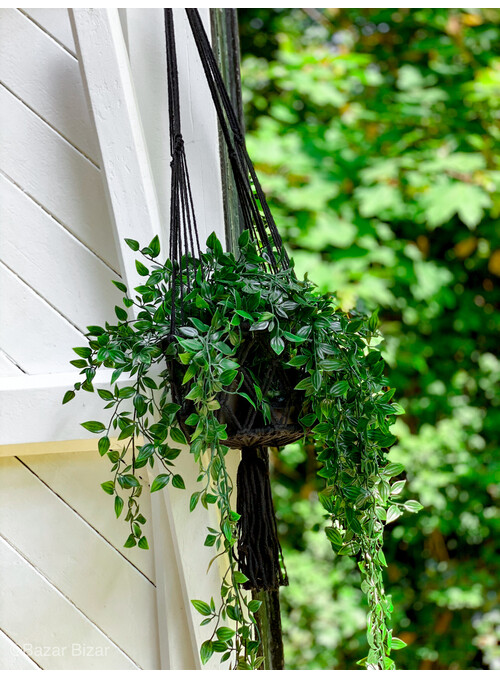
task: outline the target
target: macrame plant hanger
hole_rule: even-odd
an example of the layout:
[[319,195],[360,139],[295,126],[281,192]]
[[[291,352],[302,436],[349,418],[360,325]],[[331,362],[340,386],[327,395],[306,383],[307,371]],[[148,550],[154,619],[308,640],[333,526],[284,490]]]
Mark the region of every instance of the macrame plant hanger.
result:
[[[303,434],[301,427],[282,425],[279,416],[271,432],[259,427],[251,410],[245,422],[238,421],[237,425],[230,419],[235,416],[221,399],[221,417],[226,417],[228,432],[235,428],[234,435],[229,434],[227,445],[242,449],[242,456],[237,475],[237,510],[241,517],[238,522],[238,545],[236,557],[241,570],[248,578],[245,587],[254,590],[275,590],[288,583],[278,536],[264,446],[269,444],[282,445],[297,439]],[[198,11],[194,9],[185,9],[215,107],[221,131],[227,148],[239,202],[243,224],[264,261],[261,265],[268,271],[277,274],[293,276],[289,260],[247,151],[240,126]],[[170,335],[175,337],[177,328],[183,321],[182,299],[190,290],[190,282],[198,275],[210,275],[203,268],[193,199],[181,128],[179,85],[172,9],[165,9],[165,21],[171,162],[171,194],[169,255],[172,267],[169,292],[171,299]],[[185,391],[176,375],[174,362],[170,360],[169,367],[172,397],[181,407],[178,422],[189,437],[189,432],[184,423],[192,404],[184,400]],[[251,390],[251,381],[242,364],[241,371]],[[241,365],[246,355],[239,354],[236,359]],[[289,383],[289,393],[294,394],[294,383]],[[288,378],[286,372],[278,378],[285,382]],[[272,366],[268,373],[276,375]],[[247,343],[246,353],[252,343]]]

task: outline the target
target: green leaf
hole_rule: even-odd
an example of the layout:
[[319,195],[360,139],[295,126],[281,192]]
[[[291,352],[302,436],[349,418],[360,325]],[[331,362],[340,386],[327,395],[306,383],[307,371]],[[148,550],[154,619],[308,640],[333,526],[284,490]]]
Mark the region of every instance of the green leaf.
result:
[[232,639],[235,634],[235,630],[228,627],[219,627],[216,632],[217,636],[220,640],[225,642],[231,639]]
[[422,504],[421,504],[417,501],[413,500],[409,500],[404,503],[404,508],[408,511],[415,513],[423,509],[424,508]]
[[186,445],[187,441],[182,431],[176,427],[172,427],[170,430],[170,436],[174,442],[184,445]]
[[349,388],[349,384],[347,381],[343,380],[335,383],[330,390],[330,394],[335,397],[338,397],[343,395],[347,392]]
[[199,415],[195,413],[193,413],[189,415],[189,417],[185,420],[185,424],[189,425],[190,426],[195,426],[198,424],[199,420]]
[[384,552],[381,550],[380,549],[377,553],[377,558],[379,562],[382,566],[387,567],[387,563]]
[[135,476],[131,474],[124,474],[118,476],[118,481],[123,488],[127,488],[138,487],[140,486],[139,480]]
[[217,257],[223,254],[223,249],[221,244],[214,231],[209,236],[206,242],[207,248],[211,249]]
[[355,555],[359,552],[360,548],[360,544],[358,544],[351,542],[351,543],[344,545],[338,552],[339,555],[344,555],[351,556]]
[[215,535],[209,534],[206,538],[204,544],[204,546],[210,547],[214,545],[216,540],[217,539]]
[[309,358],[303,355],[299,355],[294,357],[287,363],[290,366],[294,367],[298,367],[302,366],[306,364]]
[[137,259],[135,262],[136,269],[140,276],[148,276],[149,274],[149,269],[143,264],[139,261]]
[[145,536],[141,536],[138,543],[139,548],[146,550],[150,549],[148,544],[147,539]]
[[394,636],[391,640],[391,650],[397,650],[402,649],[408,645],[402,640]]
[[122,498],[118,495],[115,496],[114,504],[114,508],[117,519],[121,514],[123,507],[124,503]]
[[283,340],[281,337],[275,336],[277,337],[272,337],[270,343],[271,347],[276,354],[279,355],[284,351],[285,345]]
[[148,247],[149,251],[149,254],[154,258],[156,258],[160,253],[160,243],[158,235],[155,235]]
[[191,316],[190,320],[197,329],[199,332],[206,333],[210,329],[208,325],[207,325],[197,318]]
[[239,237],[238,242],[239,248],[243,248],[247,246],[249,242],[250,236],[249,230],[244,230]]
[[132,534],[130,534],[126,541],[124,545],[125,548],[130,548],[135,546],[137,542],[136,537]]
[[401,493],[406,483],[406,480],[405,480],[394,482],[391,488],[391,495],[393,496],[397,495]]
[[390,477],[396,476],[400,474],[404,471],[404,466],[399,463],[390,463],[386,466],[382,470],[383,475]]
[[293,343],[301,343],[305,341],[305,338],[291,333],[287,331],[283,331],[283,336],[289,341]]
[[136,391],[134,387],[124,387],[120,389],[119,390],[119,397],[122,399],[127,399],[132,397],[135,395]]
[[125,284],[123,282],[112,280],[112,282],[121,292],[125,293],[127,292],[127,288]]
[[257,612],[261,606],[262,605],[262,601],[258,600],[250,600],[248,604],[248,609],[253,613]]
[[111,401],[114,399],[113,392],[112,394],[109,390],[103,389],[97,389],[97,392],[100,398],[106,401]]
[[131,249],[134,251],[138,251],[139,249],[139,243],[135,240],[127,238],[125,238],[125,241],[130,248]]
[[252,315],[249,313],[245,311],[239,309],[235,309],[235,313],[244,318],[249,320],[249,321],[253,322],[254,319]]
[[180,489],[185,489],[185,484],[183,478],[179,475],[177,474],[173,476],[172,481],[172,485],[177,488]]
[[122,321],[126,321],[128,316],[127,312],[122,308],[118,306],[115,306],[115,313],[118,319]]
[[213,654],[214,650],[212,641],[207,640],[202,643],[200,650],[200,658],[203,665],[205,665],[209,661]]
[[113,481],[107,481],[103,483],[102,482],[101,486],[104,491],[105,492],[110,495],[113,495],[115,491],[114,485]]
[[86,347],[75,347],[77,348],[73,348],[73,351],[82,358],[88,358],[92,355],[92,351],[90,348]]
[[197,492],[196,492],[191,495],[189,507],[191,512],[194,510],[198,502],[201,492],[199,491]]
[[104,456],[108,451],[110,447],[110,442],[109,437],[105,436],[101,438],[100,438],[98,442],[98,449],[100,456]]
[[326,527],[325,529],[326,535],[328,539],[335,547],[340,548],[343,542],[342,536],[338,530],[332,527]]
[[62,404],[65,404],[70,401],[75,397],[75,391],[71,390],[68,390],[65,394],[62,401]]
[[212,613],[210,606],[210,605],[203,601],[199,600],[191,600],[191,602],[195,609],[201,614],[205,616],[210,616]]
[[85,368],[87,365],[88,364],[86,360],[80,359],[70,360],[70,364],[79,369]]
[[245,582],[249,581],[248,577],[242,573],[238,571],[235,571],[233,575],[236,582],[240,584],[247,583]]
[[390,523],[396,520],[401,516],[403,512],[399,507],[395,505],[391,505],[387,510],[387,518],[385,522]]
[[230,347],[225,343],[220,341],[214,343],[213,348],[217,350],[219,352],[224,354],[225,355],[230,355],[233,353],[234,349]]
[[335,371],[343,369],[345,366],[343,362],[339,360],[331,359],[324,359],[319,362],[319,366],[323,369],[327,371]]
[[137,462],[141,462],[141,461],[149,459],[155,453],[155,449],[154,444],[148,443],[138,448],[139,449],[139,453],[137,457]]
[[222,384],[222,385],[227,386],[231,385],[238,373],[237,370],[232,369],[234,370],[226,370],[222,372],[219,378],[219,379]]
[[169,483],[171,475],[167,474],[159,474],[154,480],[151,486],[151,493],[159,490],[165,487]]
[[89,421],[81,424],[81,426],[85,428],[87,430],[93,433],[99,433],[105,430],[105,426],[100,422],[94,421]]
[[295,387],[295,390],[306,390],[312,386],[312,382],[311,377],[307,377],[299,382]]

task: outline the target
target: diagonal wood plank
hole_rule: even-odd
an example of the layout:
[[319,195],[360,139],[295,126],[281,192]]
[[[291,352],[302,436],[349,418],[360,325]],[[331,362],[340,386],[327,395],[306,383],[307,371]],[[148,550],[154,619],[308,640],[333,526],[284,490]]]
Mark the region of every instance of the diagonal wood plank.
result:
[[[0,535],[0,570],[4,573],[9,573],[9,585],[0,587],[0,625],[8,636],[43,669],[136,669],[137,665],[85,616],[4,539]],[[0,668],[8,668],[6,660],[0,656]]]
[[38,665],[17,645],[2,631],[0,629],[0,670],[40,670],[40,666]]
[[2,171],[64,225],[74,235],[116,271],[120,271],[100,171],[6,89],[0,85],[0,150]]
[[71,53],[76,56],[76,50],[67,8],[24,8],[20,10],[33,20],[39,27],[52,37]]
[[117,521],[113,508],[113,498],[102,491],[99,485],[111,477],[109,470],[111,465],[106,459],[101,459],[96,448],[93,452],[67,453],[23,456],[19,458],[27,467],[69,506],[100,534],[130,562],[138,568],[150,581],[154,582],[154,553],[151,534],[151,506],[148,493],[149,487],[145,488],[141,500],[141,510],[147,521],[145,528],[151,547],[149,551],[137,548],[131,549],[122,547],[130,532],[130,526],[123,520],[125,513]]
[[81,345],[84,339],[81,333],[52,308],[37,294],[0,262],[0,288],[3,292],[0,296],[0,347],[26,372],[35,374],[67,371],[69,362],[75,357],[71,347]]
[[86,333],[88,325],[103,325],[115,317],[114,306],[120,304],[123,296],[110,281],[119,277],[86,247],[9,180],[0,174],[0,259],[25,282],[82,331]]
[[159,666],[155,587],[62,500],[37,478],[16,458],[0,459],[0,534],[89,620],[104,633],[141,668],[153,669]]
[[[0,81],[16,96],[24,102],[73,145],[96,163],[100,160],[96,134],[88,112],[81,77],[77,60],[19,11],[13,8],[0,10]],[[20,49],[20,45],[29,45],[29,49]]]

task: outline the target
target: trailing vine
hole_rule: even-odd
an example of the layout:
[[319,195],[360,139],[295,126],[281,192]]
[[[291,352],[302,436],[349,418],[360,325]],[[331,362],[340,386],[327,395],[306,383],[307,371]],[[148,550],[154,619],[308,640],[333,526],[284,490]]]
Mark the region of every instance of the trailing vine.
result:
[[[345,314],[330,296],[320,295],[309,280],[297,281],[291,267],[278,273],[268,272],[265,259],[245,230],[240,238],[238,256],[226,253],[213,233],[200,260],[185,256],[181,272],[169,262],[158,264],[160,249],[158,237],[142,250],[136,240],[126,242],[149,262],[136,261],[136,268],[145,281],[130,294],[122,281],[112,281],[124,295],[123,306],[115,307],[116,323],[88,327],[88,346],[74,349],[79,358],[71,362],[83,377],[62,399],[68,403],[78,390],[94,391],[93,381],[98,368],[111,368],[110,389],[96,389],[111,414],[108,424],[90,420],[81,426],[99,435],[98,450],[110,461],[112,478],[101,485],[104,491],[113,497],[116,517],[123,515],[131,530],[124,547],[148,548],[144,516],[140,511],[140,495],[147,483],[140,470],[147,466],[158,471],[149,490],[154,493],[169,485],[184,490],[185,483],[174,462],[186,444],[199,469],[199,488],[190,496],[190,510],[215,504],[219,518],[218,528],[208,528],[204,545],[215,549],[213,561],[224,564],[219,601],[192,600],[210,634],[199,650],[203,664],[217,653],[234,668],[257,669],[263,661],[255,615],[260,605],[245,588],[247,578],[238,567],[237,540],[238,515],[232,507],[233,483],[225,467],[228,453],[226,424],[218,418],[221,393],[238,394],[269,421],[271,404],[255,378],[251,395],[242,385],[238,352],[251,335],[267,336],[271,349],[289,370],[301,371],[302,377],[296,388],[304,393],[300,421],[306,434],[314,443],[325,487],[319,497],[330,521],[325,533],[336,554],[357,557],[368,605],[368,656],[359,662],[369,668],[394,669],[391,653],[405,644],[392,636],[390,625],[392,605],[383,588],[383,569],[386,565],[382,549],[384,525],[404,513],[421,509],[416,501],[399,502],[404,480],[390,481],[402,473],[403,466],[386,462],[386,450],[396,441],[389,428],[403,408],[395,403],[384,373],[385,364],[378,346],[377,315]],[[172,364],[187,389],[185,400],[193,402],[191,414],[179,425],[180,405],[171,401]],[[171,335],[171,311],[180,319],[177,333]],[[169,286],[173,274],[183,285]],[[128,380],[124,387],[115,383],[122,376]]]

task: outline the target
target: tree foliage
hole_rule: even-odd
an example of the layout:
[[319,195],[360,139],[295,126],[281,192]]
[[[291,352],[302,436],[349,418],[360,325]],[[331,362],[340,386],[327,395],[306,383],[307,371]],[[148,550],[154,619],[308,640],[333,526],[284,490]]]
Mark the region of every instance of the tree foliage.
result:
[[[392,461],[405,463],[409,490],[426,508],[387,532],[386,541],[389,580],[395,608],[394,625],[409,647],[399,655],[398,668],[498,668],[495,608],[498,604],[496,537],[498,533],[498,431],[500,427],[500,362],[498,358],[500,249],[499,111],[500,107],[500,11],[496,9],[343,9],[331,10],[240,10],[244,94],[250,151],[299,274],[307,272],[324,291],[334,291],[345,309],[379,307],[387,360],[392,365],[397,397],[407,411],[395,430],[401,441],[391,452]],[[333,574],[327,566],[332,556],[319,537],[325,521],[312,498],[317,489],[314,459],[308,447],[290,446],[275,462],[275,493],[292,586],[282,592],[288,668],[340,668],[349,666],[363,644],[364,618],[352,611],[352,601],[361,605],[356,569],[337,558]]]

